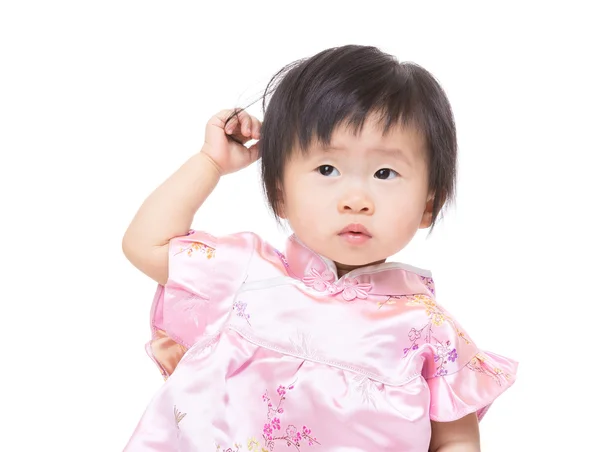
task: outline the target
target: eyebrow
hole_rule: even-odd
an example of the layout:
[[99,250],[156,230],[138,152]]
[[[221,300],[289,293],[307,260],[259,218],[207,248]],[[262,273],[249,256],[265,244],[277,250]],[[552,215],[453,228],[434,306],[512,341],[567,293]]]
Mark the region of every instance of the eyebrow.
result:
[[[374,147],[372,148],[368,148],[368,152],[377,152],[385,154],[390,154],[394,156],[398,157],[403,160],[409,165],[412,163],[411,160],[403,150],[399,148],[388,148]],[[326,153],[333,151],[345,151],[346,148],[329,145],[327,146],[321,146],[317,147],[317,149]]]

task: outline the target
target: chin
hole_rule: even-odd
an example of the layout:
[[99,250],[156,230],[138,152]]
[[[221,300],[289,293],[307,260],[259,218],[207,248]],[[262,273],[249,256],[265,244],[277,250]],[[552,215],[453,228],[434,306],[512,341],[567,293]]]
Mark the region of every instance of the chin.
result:
[[366,257],[362,256],[339,256],[339,259],[333,258],[329,258],[337,264],[343,266],[361,267],[373,264],[385,262],[386,257],[368,256]]

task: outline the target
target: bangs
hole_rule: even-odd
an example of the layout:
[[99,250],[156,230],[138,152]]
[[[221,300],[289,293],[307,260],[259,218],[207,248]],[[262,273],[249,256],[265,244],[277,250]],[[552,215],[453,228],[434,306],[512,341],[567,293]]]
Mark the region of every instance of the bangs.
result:
[[361,49],[360,59],[350,51],[336,55],[321,54],[314,57],[311,65],[304,65],[301,61],[285,68],[270,81],[267,91],[272,91],[275,84],[277,91],[270,101],[269,124],[279,130],[281,152],[288,154],[293,146],[297,144],[304,153],[314,141],[329,145],[333,132],[340,126],[347,127],[356,134],[360,133],[368,118],[374,117],[385,135],[395,125],[414,126],[421,130],[426,126],[425,116],[419,84],[415,82],[414,72],[419,67],[413,64],[398,63],[393,57],[380,52],[366,53]]
[[355,134],[360,134],[367,120],[372,117],[379,125],[384,135],[392,128],[399,124],[416,127],[421,130],[424,121],[422,111],[419,107],[413,87],[392,71],[386,74],[370,69],[363,74],[356,74],[343,80],[333,89],[323,90],[313,99],[300,99],[291,111],[292,119],[297,126],[290,129],[297,132],[296,141],[302,151],[306,152],[313,140],[329,146],[333,132],[340,126],[347,127]]

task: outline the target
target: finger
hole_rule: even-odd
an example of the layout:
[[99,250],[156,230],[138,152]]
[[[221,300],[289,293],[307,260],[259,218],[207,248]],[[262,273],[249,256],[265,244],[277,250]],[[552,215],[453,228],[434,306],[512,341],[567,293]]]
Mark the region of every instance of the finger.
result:
[[240,127],[239,125],[234,129],[233,133],[229,133],[227,134],[228,138],[242,145],[246,145],[248,142],[253,140],[252,136],[247,136],[240,131]]
[[237,117],[233,117],[227,123],[224,130],[229,135],[239,135],[239,121]]
[[220,111],[214,116],[224,121],[228,119],[234,112],[234,109],[224,109]]
[[239,109],[228,109],[222,110],[214,116],[215,120],[213,124],[219,126],[225,130],[225,132],[231,134],[236,132],[241,133],[241,126],[243,122],[244,117],[249,115],[247,113],[238,108]]
[[257,140],[260,139],[260,133],[262,125],[261,121],[260,121],[256,118],[252,117],[252,138]]
[[248,148],[249,157],[251,162],[257,161],[260,156],[260,150],[259,141]]
[[238,120],[238,116],[234,114],[234,109],[225,109],[227,110],[222,110],[214,116],[214,121],[210,122],[214,125],[219,127],[229,134],[234,133],[239,121]]
[[240,131],[243,136],[247,137],[251,137],[252,133],[252,117],[245,111],[241,111],[238,113],[238,117],[240,124]]
[[258,137],[255,137],[256,123],[260,124],[260,121],[248,114],[246,111],[238,109],[221,110],[215,117],[218,124],[213,125],[218,125],[224,130],[226,134],[233,138],[236,142],[244,143],[253,138],[258,139]]
[[[224,131],[230,135],[234,135],[240,137],[250,137],[252,133],[252,123],[250,115],[247,112],[238,110],[235,114],[227,124]],[[230,115],[233,114],[233,110]]]
[[238,137],[240,136],[232,135],[228,135],[228,138],[233,141],[243,146],[245,144],[243,138]]

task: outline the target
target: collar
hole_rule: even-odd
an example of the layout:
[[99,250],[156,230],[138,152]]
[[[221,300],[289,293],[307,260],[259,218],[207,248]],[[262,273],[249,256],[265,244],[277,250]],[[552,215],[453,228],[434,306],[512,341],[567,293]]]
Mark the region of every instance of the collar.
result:
[[351,271],[340,278],[337,274],[337,269],[333,261],[311,250],[293,234],[286,241],[285,255],[278,253],[284,265],[289,276],[301,281],[307,286],[314,290],[334,296],[340,296],[347,301],[351,301],[355,299],[400,297],[409,295],[422,294],[434,296],[435,290],[434,283],[430,271],[397,262],[388,262],[362,267]]

